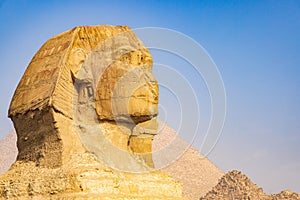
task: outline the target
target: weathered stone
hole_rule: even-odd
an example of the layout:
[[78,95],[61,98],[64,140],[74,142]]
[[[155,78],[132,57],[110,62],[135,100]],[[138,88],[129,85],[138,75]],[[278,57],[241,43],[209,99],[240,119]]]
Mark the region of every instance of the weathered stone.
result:
[[112,199],[125,197],[137,199],[142,198],[151,198],[172,199],[181,198],[181,185],[161,172],[155,171],[152,159],[152,139],[156,132],[156,121],[158,98],[158,85],[152,73],[152,59],[148,50],[127,26],[111,26],[105,25],[91,27],[78,27],[53,37],[45,43],[32,59],[14,94],[9,111],[9,116],[12,120],[16,129],[18,139],[17,144],[19,152],[16,162],[7,174],[0,177],[0,196],[6,198],[14,197],[24,199],[31,195],[42,198],[52,196],[59,198],[89,197],[106,198]]
[[34,162],[27,162],[17,161],[8,172],[0,177],[0,199],[162,199],[183,199],[181,196],[182,189],[180,184],[175,182],[171,177],[161,172],[157,171],[139,174],[126,173],[117,171],[107,168],[100,164],[96,157],[89,153],[73,155],[72,162],[61,166],[60,168],[52,169],[40,167],[36,167]]
[[149,120],[148,120],[144,122],[138,123],[134,128],[132,132],[132,135],[137,135],[135,136],[142,134],[156,135],[158,134],[157,130],[158,128],[158,124],[157,119],[156,117]]

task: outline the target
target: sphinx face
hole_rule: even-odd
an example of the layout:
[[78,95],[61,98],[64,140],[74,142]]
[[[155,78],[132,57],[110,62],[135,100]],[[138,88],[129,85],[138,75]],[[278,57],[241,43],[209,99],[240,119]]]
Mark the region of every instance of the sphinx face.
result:
[[[130,46],[131,43],[138,44],[137,41],[123,40],[128,37],[123,37],[123,39],[117,38],[116,40],[108,41],[87,57],[78,73],[74,84],[77,91],[76,101],[74,105],[76,113],[75,118],[77,123],[79,135],[86,148],[111,167],[116,168],[121,170],[132,171],[132,169],[124,169],[121,163],[136,162],[141,159],[149,167],[154,167],[151,154],[152,148],[152,141],[157,129],[156,117],[158,112],[158,84],[152,73],[152,59],[148,50],[143,46]],[[140,166],[133,170],[141,171]],[[121,157],[127,161],[120,161]],[[105,153],[103,149],[110,150]]]
[[133,123],[131,122],[137,123],[151,119],[157,115],[158,93],[158,85],[151,71],[151,58],[147,50],[136,51],[127,53],[121,56],[105,69],[96,87],[96,110],[100,120],[106,120],[104,119],[127,122]]

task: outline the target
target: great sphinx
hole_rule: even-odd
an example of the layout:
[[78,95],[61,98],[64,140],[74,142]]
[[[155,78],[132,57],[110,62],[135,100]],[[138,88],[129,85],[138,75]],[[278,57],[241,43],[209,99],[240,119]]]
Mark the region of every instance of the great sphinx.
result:
[[128,26],[116,26],[102,25],[100,26],[86,26],[78,27],[62,33],[48,40],[33,57],[22,78],[14,94],[9,110],[9,116],[12,120],[17,133],[17,145],[19,153],[16,162],[6,174],[0,177],[0,197],[5,198],[13,197],[18,198],[25,198],[31,195],[45,197],[51,196],[66,197],[125,198],[151,198],[172,199],[181,198],[181,185],[165,174],[154,169],[152,158],[152,139],[157,132],[158,96],[158,85],[152,73],[152,57],[148,50]]

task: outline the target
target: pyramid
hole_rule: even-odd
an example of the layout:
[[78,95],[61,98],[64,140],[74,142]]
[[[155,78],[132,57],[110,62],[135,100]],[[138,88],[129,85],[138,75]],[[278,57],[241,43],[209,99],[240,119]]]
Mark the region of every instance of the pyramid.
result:
[[15,161],[17,156],[18,151],[16,146],[16,142],[17,138],[15,131],[11,131],[10,133],[1,140],[0,141],[0,174],[2,174],[6,172]]
[[[181,147],[185,147],[185,149],[181,151],[174,151],[177,152],[183,152],[174,157],[175,159],[171,162],[159,169],[171,176],[181,183],[183,184],[183,195],[188,198],[192,200],[198,200],[214,187],[218,182],[220,178],[225,174],[219,169],[207,158],[201,155],[201,153],[194,148],[185,141],[181,139],[180,135],[175,132],[171,127],[165,124],[162,124],[158,135],[154,137],[153,146],[153,152],[158,152],[162,149],[172,149],[172,146]],[[153,155],[154,164],[157,164],[161,158],[166,159],[160,154],[154,154]],[[167,151],[167,155],[169,156],[173,153]],[[173,142],[173,146],[169,144]]]
[[199,200],[211,200],[236,199],[240,199],[263,200],[280,200],[284,199],[295,200],[300,200],[300,195],[296,193],[287,190],[283,191],[278,194],[274,194],[268,195],[264,192],[262,188],[260,188],[250,180],[247,176],[236,170],[228,172],[222,177],[217,185],[203,197]]

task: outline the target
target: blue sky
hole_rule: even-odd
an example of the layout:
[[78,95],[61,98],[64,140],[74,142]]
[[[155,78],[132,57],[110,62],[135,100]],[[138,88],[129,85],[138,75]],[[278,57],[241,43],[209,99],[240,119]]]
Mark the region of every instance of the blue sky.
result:
[[[189,36],[202,45],[210,55],[218,67],[223,79],[226,90],[227,100],[227,117],[222,135],[214,151],[208,156],[221,170],[239,169],[248,175],[251,179],[268,192],[278,192],[283,189],[290,189],[300,192],[300,76],[300,1],[186,1],[51,1],[24,1],[1,0],[0,8],[1,43],[0,47],[1,73],[0,83],[1,87],[0,110],[0,138],[4,137],[13,127],[6,115],[12,95],[20,79],[32,57],[46,40],[55,35],[79,25],[94,25],[98,24],[127,25],[132,28],[149,27],[162,27],[176,30]],[[168,55],[163,56],[153,52],[154,62],[165,62],[183,72],[186,70],[180,62],[168,61]],[[166,105],[168,112],[172,113],[171,99],[160,99]],[[193,145],[197,148],[199,146],[197,142]]]

